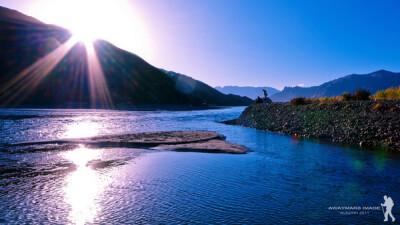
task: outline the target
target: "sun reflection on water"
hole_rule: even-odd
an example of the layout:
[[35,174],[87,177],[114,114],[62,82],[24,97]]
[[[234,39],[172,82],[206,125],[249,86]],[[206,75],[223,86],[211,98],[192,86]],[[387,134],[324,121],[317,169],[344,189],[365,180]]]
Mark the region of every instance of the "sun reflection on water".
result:
[[65,159],[69,160],[75,164],[77,167],[78,165],[78,169],[81,167],[86,167],[86,165],[89,161],[97,159],[100,156],[99,151],[91,149],[86,148],[84,145],[80,145],[80,147],[74,150],[66,152],[63,155]]
[[100,209],[98,198],[105,186],[105,180],[101,178],[99,173],[87,166],[87,163],[92,160],[98,159],[99,155],[99,151],[85,148],[84,146],[80,146],[80,148],[64,153],[64,158],[73,162],[77,166],[77,170],[69,175],[66,180],[66,186],[64,187],[65,199],[71,208],[69,218],[73,224],[85,224],[94,222],[94,221],[98,214]]
[[65,131],[64,136],[67,138],[82,138],[95,136],[99,134],[100,133],[100,129],[101,127],[99,123],[88,121],[82,121],[84,122],[79,122],[68,124]]

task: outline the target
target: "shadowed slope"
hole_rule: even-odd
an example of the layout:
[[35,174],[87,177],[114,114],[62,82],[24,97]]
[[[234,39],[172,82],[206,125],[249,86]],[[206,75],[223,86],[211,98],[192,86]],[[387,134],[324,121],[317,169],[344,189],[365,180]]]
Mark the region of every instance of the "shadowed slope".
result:
[[[118,48],[110,43],[99,39],[93,43],[83,43],[74,37],[65,29],[52,25],[48,25],[18,12],[0,7],[0,14],[0,104],[4,107],[20,106],[25,107],[90,108],[124,108],[129,109],[144,106],[156,107],[169,106],[234,105],[247,105],[251,103],[251,99],[233,95],[225,95],[203,83],[186,76],[168,76],[163,72],[149,64],[138,56]],[[196,82],[193,92],[188,92],[177,84],[183,79],[186,84]]]
[[0,73],[3,85],[5,79],[9,78],[20,72],[31,65],[38,60],[55,49],[72,36],[65,29],[52,25],[47,25],[31,17],[22,14],[16,11],[1,7],[0,8]]
[[188,76],[171,71],[161,70],[174,80],[175,85],[179,90],[183,92],[202,99],[204,103],[212,105],[229,106],[233,105],[240,106],[248,105],[254,102],[253,100],[247,97],[243,97],[238,95],[230,94],[224,94],[219,91],[200,81],[194,79]]
[[188,95],[179,91],[175,86],[173,80],[158,69],[149,64],[141,58],[134,54],[122,50],[107,42],[98,40],[95,44],[95,47],[109,86],[110,90],[113,90],[112,97],[115,103],[120,104],[179,104],[201,104],[200,98]]
[[[90,86],[92,82],[97,82],[101,77],[98,73],[103,73],[106,86],[99,87],[109,89],[112,106],[124,106],[128,107],[142,104],[163,105],[199,105],[203,102],[199,98],[180,92],[175,86],[173,80],[156,68],[152,66],[139,57],[116,47],[107,42],[99,40],[94,45],[94,52],[101,66],[95,70],[90,71],[88,64],[88,53],[87,46],[76,41],[71,46],[65,47],[69,40],[73,39],[68,31],[62,28],[44,23],[15,11],[0,7],[0,103],[4,106],[77,107],[105,107],[96,100],[90,98],[104,90],[93,92]],[[94,73],[92,78],[88,77],[90,73]]]
[[[130,106],[144,104],[173,104],[178,105],[201,104],[201,100],[182,93],[174,86],[174,82],[166,75],[137,56],[117,48],[109,43],[100,40],[95,43],[95,51],[102,66],[92,73],[95,73],[90,81],[87,52],[87,47],[81,43],[77,43],[54,57],[50,55],[71,38],[70,33],[62,28],[44,24],[32,18],[12,10],[1,8],[0,13],[1,42],[0,79],[1,83],[0,92],[0,100],[3,106],[14,106],[18,105],[52,107],[103,107],[99,101],[90,98],[100,94],[103,90],[91,93],[91,82],[95,82],[101,78],[99,74],[103,68],[105,84],[111,92],[111,102],[116,106]],[[107,87],[96,87],[103,89]]]

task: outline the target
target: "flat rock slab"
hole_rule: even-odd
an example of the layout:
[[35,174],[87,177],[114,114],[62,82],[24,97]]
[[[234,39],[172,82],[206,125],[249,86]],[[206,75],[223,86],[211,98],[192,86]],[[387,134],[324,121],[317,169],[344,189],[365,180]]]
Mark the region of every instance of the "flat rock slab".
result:
[[215,139],[219,139],[224,140],[225,136],[214,132],[204,131],[167,131],[163,132],[148,132],[118,135],[103,136],[88,138],[85,140],[90,141],[98,142],[111,141],[128,143],[145,144],[149,145],[170,144],[179,144],[197,142],[210,140]]
[[184,144],[168,145],[160,145],[156,147],[150,148],[153,149],[157,149],[177,151],[190,152],[198,152],[219,153],[242,154],[246,153],[250,150],[244,146],[227,142],[223,140],[215,139],[214,139],[202,142],[196,142]]
[[142,148],[179,151],[200,152],[219,153],[244,154],[251,150],[244,146],[227,142],[225,140],[225,136],[214,132],[204,131],[165,131],[163,132],[146,132],[129,134],[113,135],[98,136],[86,138],[79,138],[54,140],[27,142],[12,144],[12,146],[48,144],[86,144],[104,147],[123,147]]

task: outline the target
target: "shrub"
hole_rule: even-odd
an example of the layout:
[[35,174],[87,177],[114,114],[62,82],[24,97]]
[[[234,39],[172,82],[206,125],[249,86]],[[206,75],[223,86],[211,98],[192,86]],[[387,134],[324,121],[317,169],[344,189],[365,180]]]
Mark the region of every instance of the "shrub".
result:
[[399,98],[397,90],[393,88],[390,88],[385,91],[386,93],[386,98],[389,99],[395,99]]
[[400,87],[396,88],[389,88],[385,90],[379,91],[374,95],[374,98],[377,99],[400,99]]
[[311,101],[312,103],[316,104],[320,103],[320,100],[317,98],[312,98]]
[[311,103],[311,100],[307,99],[304,97],[299,97],[291,99],[291,102],[290,100],[291,105],[302,105]]
[[333,101],[342,101],[343,99],[343,97],[341,96],[337,96],[335,97],[331,97],[335,100]]
[[342,96],[343,101],[349,101],[353,99],[353,98],[352,94],[348,94],[347,92],[344,92]]
[[371,92],[368,90],[357,88],[354,94],[350,94],[346,92],[343,93],[342,98],[343,101],[347,101],[354,100],[358,101],[369,100],[371,97]]
[[369,90],[361,89],[356,89],[355,93],[353,95],[354,100],[369,100],[371,96],[371,94]]
[[[331,97],[327,97],[313,98],[309,98],[311,99],[304,98],[304,103],[302,104],[307,104],[311,103],[314,104],[318,104],[320,106],[324,105],[324,103],[328,103],[342,101],[342,97],[340,96],[333,96]],[[291,99],[295,102],[292,104],[296,104],[295,101],[300,101],[296,99]]]
[[340,96],[333,96],[331,97],[322,97],[318,99],[318,102],[325,102],[323,103],[334,102],[341,101],[342,99],[342,97]]
[[378,91],[374,96],[375,99],[387,99],[387,95],[385,91]]
[[346,108],[350,108],[351,107],[350,104],[347,104],[343,107]]

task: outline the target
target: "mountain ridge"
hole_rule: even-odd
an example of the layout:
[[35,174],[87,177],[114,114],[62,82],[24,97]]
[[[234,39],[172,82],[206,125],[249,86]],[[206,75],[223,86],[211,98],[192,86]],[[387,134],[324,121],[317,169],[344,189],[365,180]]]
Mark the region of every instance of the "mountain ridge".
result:
[[393,72],[381,69],[367,74],[352,74],[341,77],[324,83],[318,86],[306,87],[286,87],[280,92],[271,96],[271,99],[276,102],[284,102],[289,101],[293,98],[298,97],[315,98],[336,96],[341,95],[345,92],[350,93],[354,92],[358,88],[367,89],[373,94],[380,90],[383,90],[392,87],[396,86],[400,86],[400,72]]
[[[103,40],[98,40],[93,43],[94,48],[100,68],[89,68],[88,59],[90,54],[83,43],[76,43],[66,52],[53,53],[67,43],[73,37],[68,30],[54,25],[49,25],[14,10],[1,7],[0,12],[0,72],[0,104],[4,107],[14,107],[27,105],[37,107],[48,107],[97,108],[108,106],[97,100],[93,100],[93,96],[109,95],[104,87],[108,87],[111,107],[134,108],[140,105],[170,105],[203,106],[206,101],[201,96],[183,92],[177,88],[173,79],[135,54],[121,49]],[[106,85],[94,86],[103,78]],[[65,54],[58,62],[53,60],[63,54]],[[237,106],[236,97],[229,97]],[[89,78],[91,70],[94,77]],[[53,67],[47,66],[53,63]]]
[[161,69],[164,72],[174,80],[177,88],[183,92],[190,93],[197,97],[203,96],[202,97],[206,104],[226,106],[227,105],[235,105],[239,106],[244,105],[248,105],[254,102],[253,100],[247,97],[243,97],[238,95],[230,94],[225,94],[216,89],[208,85],[189,76],[175,72]]

